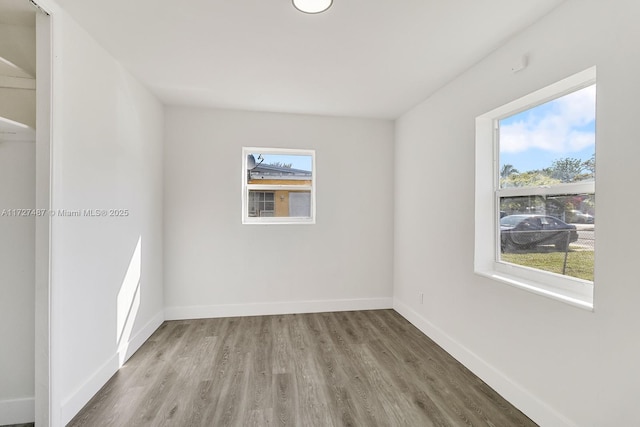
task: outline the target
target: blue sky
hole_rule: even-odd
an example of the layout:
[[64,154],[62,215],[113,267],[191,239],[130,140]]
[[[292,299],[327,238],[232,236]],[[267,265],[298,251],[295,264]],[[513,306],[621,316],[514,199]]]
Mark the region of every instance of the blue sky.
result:
[[554,160],[568,157],[586,160],[590,158],[595,151],[595,85],[593,85],[517,114],[500,120],[500,167],[506,164],[512,164],[519,172],[524,172],[551,166]]
[[[262,163],[267,164],[279,162],[285,164],[292,163],[292,168],[308,171],[312,171],[312,157],[309,155],[285,155],[263,154],[265,161]],[[254,157],[258,159],[258,153],[253,153]]]

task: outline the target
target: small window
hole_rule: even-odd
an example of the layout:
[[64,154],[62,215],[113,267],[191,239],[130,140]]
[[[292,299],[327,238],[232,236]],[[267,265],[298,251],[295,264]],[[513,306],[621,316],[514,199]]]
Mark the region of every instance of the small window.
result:
[[593,308],[593,293],[595,249],[595,145],[596,99],[595,69],[590,69],[481,116],[476,121],[476,243],[475,266],[476,272],[529,290],[589,308]]
[[243,197],[242,216],[244,224],[286,224],[315,223],[315,151],[272,148],[243,148]]

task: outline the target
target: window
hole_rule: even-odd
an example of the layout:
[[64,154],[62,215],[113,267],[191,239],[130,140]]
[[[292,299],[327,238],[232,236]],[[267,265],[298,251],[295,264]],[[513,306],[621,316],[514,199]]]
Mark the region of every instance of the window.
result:
[[595,68],[592,68],[476,118],[476,216],[475,271],[479,274],[588,309],[593,309],[593,298],[595,239],[595,141],[596,97]]
[[315,223],[315,151],[272,148],[253,148],[243,148],[242,187],[242,219],[244,224],[298,224],[303,223],[310,224]]
[[273,217],[275,210],[275,192],[271,191],[271,192],[264,191],[250,190],[249,194],[248,217]]

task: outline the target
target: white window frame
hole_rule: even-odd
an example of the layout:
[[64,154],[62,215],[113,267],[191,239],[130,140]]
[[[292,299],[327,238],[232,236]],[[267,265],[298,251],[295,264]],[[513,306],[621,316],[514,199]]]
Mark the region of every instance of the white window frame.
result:
[[500,228],[499,197],[526,195],[549,195],[591,193],[595,194],[595,182],[590,182],[554,185],[548,188],[508,188],[500,189],[499,170],[498,124],[500,120],[596,83],[596,68],[593,67],[484,114],[476,118],[475,233],[474,270],[476,274],[538,294],[559,300],[587,310],[593,310],[593,282],[500,261]]
[[[242,224],[315,224],[316,220],[316,161],[315,150],[305,149],[293,149],[262,147],[242,147]],[[311,185],[273,185],[251,184],[247,183],[247,163],[248,155],[253,153],[310,156],[312,160]],[[294,191],[310,191],[311,197],[310,217],[248,217],[248,199],[250,190],[265,191],[291,190]]]

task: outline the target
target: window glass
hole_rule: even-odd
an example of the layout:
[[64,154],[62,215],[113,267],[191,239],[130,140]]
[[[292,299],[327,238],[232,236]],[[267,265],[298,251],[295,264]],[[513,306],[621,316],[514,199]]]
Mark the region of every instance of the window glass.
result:
[[274,192],[269,192],[250,190],[249,193],[249,217],[270,217],[274,216],[275,198]]
[[499,160],[497,202],[499,210],[499,242],[498,261],[546,271],[586,280],[593,281],[593,271],[595,244],[595,141],[596,86],[592,85],[499,120]]
[[591,67],[496,108],[476,118],[475,191],[474,272],[484,277],[588,310],[593,310],[596,213],[595,181],[596,177],[596,67]]
[[311,156],[294,155],[271,155],[259,153],[249,153],[254,160],[249,160],[255,162],[255,166],[248,169],[248,174],[249,184],[260,184],[264,185],[273,184],[285,184],[289,185],[306,184],[310,184],[312,177],[312,160]]
[[500,167],[499,176],[500,188],[519,187],[536,187],[587,181],[593,181],[595,177],[595,142],[596,86],[592,85],[585,88],[505,118],[499,120],[499,155]]
[[243,186],[243,223],[311,223],[315,220],[314,215],[314,192],[315,186],[314,179],[315,175],[314,170],[315,152],[311,150],[293,150],[262,148],[244,148],[243,153],[243,159],[245,172]]

